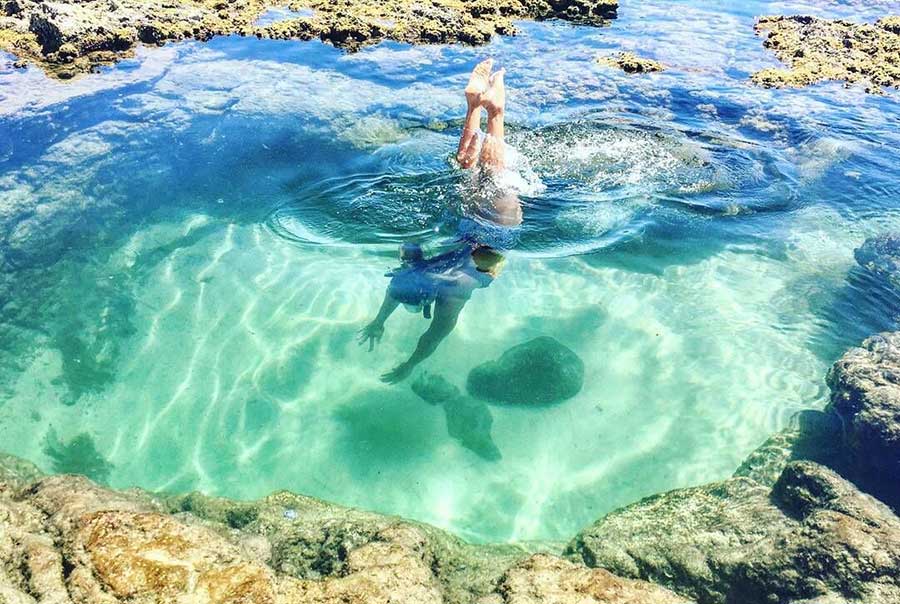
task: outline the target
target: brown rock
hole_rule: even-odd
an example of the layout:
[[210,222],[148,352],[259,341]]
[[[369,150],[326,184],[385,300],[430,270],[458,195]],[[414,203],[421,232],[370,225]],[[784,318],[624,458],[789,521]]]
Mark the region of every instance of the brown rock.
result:
[[774,53],[778,59],[788,65],[787,69],[765,69],[751,75],[753,82],[768,87],[800,87],[827,80],[835,80],[866,85],[867,91],[878,93],[882,87],[900,87],[900,35],[897,17],[887,17],[875,24],[858,23],[842,20],[829,20],[806,16],[767,16],[758,18],[755,31],[767,34],[764,45]]
[[551,555],[537,554],[510,568],[502,578],[497,590],[501,597],[497,602],[508,604],[678,604],[688,601],[667,590],[643,581],[624,579],[602,569],[589,569]]
[[158,44],[184,38],[207,40],[216,35],[239,34],[270,38],[308,40],[317,38],[350,51],[386,39],[412,43],[449,43],[484,44],[495,34],[508,35],[515,33],[514,20],[559,18],[594,25],[603,25],[616,16],[618,0],[293,0],[292,9],[312,9],[312,16],[294,18],[261,27],[254,23],[269,5],[281,5],[265,0],[245,0],[241,2],[223,2],[219,0],[119,0],[91,0],[43,2],[39,0],[7,0],[5,5],[6,21],[0,23],[0,48],[41,65],[54,77],[68,78],[130,55],[136,43]]
[[[621,602],[613,596],[662,592],[548,556],[506,574],[504,593],[496,592],[499,579],[514,564],[529,555],[522,546],[472,546],[437,529],[395,518],[340,507],[282,491],[258,502],[237,502],[194,494],[159,500],[141,491],[121,492],[105,489],[79,476],[51,476],[13,488],[2,468],[18,468],[19,464],[0,458],[0,596],[10,603],[135,604],[196,602],[210,604],[376,604],[381,603],[468,604],[482,598],[502,602],[518,596],[525,582],[546,590],[553,580],[566,598],[584,595],[598,602]],[[9,478],[28,472],[8,471]],[[547,602],[557,602],[550,590]]]
[[661,63],[657,61],[639,56],[631,52],[621,52],[610,56],[598,57],[597,62],[601,64],[619,69],[629,74],[638,73],[642,73],[659,72],[665,70],[665,66]]

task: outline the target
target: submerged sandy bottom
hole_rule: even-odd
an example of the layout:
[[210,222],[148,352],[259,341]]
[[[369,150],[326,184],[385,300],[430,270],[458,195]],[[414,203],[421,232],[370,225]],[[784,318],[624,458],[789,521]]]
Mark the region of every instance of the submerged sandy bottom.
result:
[[[15,395],[0,410],[3,441],[15,454],[42,459],[41,426],[53,426],[63,439],[87,430],[113,465],[111,484],[181,491],[189,488],[250,499],[281,488],[424,520],[480,540],[563,538],[605,511],[654,492],[726,476],[757,445],[799,409],[823,405],[825,363],[805,346],[817,323],[798,303],[797,282],[840,273],[854,242],[849,238],[835,251],[840,232],[834,216],[799,215],[785,236],[793,242],[789,263],[736,249],[653,275],[592,266],[579,260],[536,260],[512,256],[498,282],[474,295],[456,331],[424,366],[462,387],[470,368],[535,335],[550,334],[577,351],[586,364],[585,389],[572,400],[542,409],[493,407],[495,441],[503,456],[499,462],[484,461],[448,437],[442,410],[423,403],[405,386],[382,386],[377,377],[410,352],[426,321],[402,311],[391,319],[382,345],[371,355],[354,343],[354,332],[376,311],[385,282],[379,263],[357,250],[298,249],[262,226],[221,223],[202,215],[147,226],[110,254],[108,262],[91,270],[96,275],[139,271],[132,335],[117,350],[122,362],[113,383],[100,392],[85,392],[76,405],[34,405],[34,401],[64,400],[60,356],[51,349],[38,354],[14,386]],[[826,238],[832,262],[821,263]],[[153,260],[153,251],[164,247],[168,253]]]

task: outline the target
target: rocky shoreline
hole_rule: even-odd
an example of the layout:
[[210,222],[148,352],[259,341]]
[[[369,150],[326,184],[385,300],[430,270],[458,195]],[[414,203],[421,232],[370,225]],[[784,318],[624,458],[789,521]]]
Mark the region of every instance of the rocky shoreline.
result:
[[[82,1],[4,0],[0,4],[0,49],[17,56],[16,67],[34,64],[56,79],[69,79],[133,55],[138,44],[155,45],[186,39],[207,40],[218,35],[236,35],[276,39],[319,40],[350,51],[385,40],[419,44],[447,43],[486,44],[493,35],[515,35],[515,20],[559,19],[595,26],[607,25],[617,16],[618,0],[368,0],[288,0],[280,4],[271,0],[86,0]],[[886,16],[873,24],[796,15],[792,16],[765,16],[758,18],[754,30],[764,38],[763,43],[787,67],[763,69],[750,75],[753,82],[764,87],[802,87],[829,80],[863,85],[868,92],[879,94],[887,87],[900,87],[900,16]],[[647,73],[665,70],[665,64],[627,52],[597,58],[597,63],[632,73]],[[291,10],[284,18],[271,23],[257,23],[268,9]]]
[[0,602],[7,604],[55,603],[184,602],[261,604],[266,603],[440,603],[587,602],[675,604],[687,601],[663,588],[638,580],[627,579],[531,548],[509,545],[471,545],[435,528],[397,518],[349,509],[283,491],[256,502],[239,502],[193,494],[164,498],[137,490],[118,492],[103,488],[82,477],[70,475],[44,477],[26,461],[0,457]]
[[[276,4],[269,0],[90,0],[80,1],[4,0],[0,5],[0,48],[18,57],[17,65],[36,64],[52,77],[67,79],[132,55],[137,44],[157,45],[184,39],[208,40],[214,36],[234,34],[264,38],[307,40],[318,39],[349,51],[387,39],[411,43],[448,43],[485,44],[495,34],[506,35],[515,34],[514,19],[560,19],[591,25],[603,25],[616,16],[617,0],[297,0]],[[257,20],[270,8],[280,8],[285,6],[299,14],[267,25],[256,25]]]
[[14,604],[48,601],[70,603],[179,602],[303,603],[384,602],[509,604],[518,603],[629,603],[768,604],[895,603],[900,600],[900,501],[896,490],[900,466],[900,332],[875,335],[837,361],[827,376],[833,394],[827,410],[801,413],[794,426],[770,438],[745,461],[730,480],[658,494],[608,514],[577,535],[562,552],[550,545],[471,545],[434,527],[393,517],[350,509],[283,491],[251,503],[192,494],[165,497],[137,490],[113,491],[74,475],[45,476],[28,462],[0,455],[0,602]]
[[787,69],[765,69],[751,75],[754,82],[765,87],[801,87],[828,80],[844,81],[848,84],[863,84],[868,92],[879,93],[886,87],[900,88],[900,16],[887,16],[873,24],[815,18],[810,16],[768,16],[759,18],[755,27],[757,32],[765,35],[764,46],[773,52],[778,59],[788,65]]

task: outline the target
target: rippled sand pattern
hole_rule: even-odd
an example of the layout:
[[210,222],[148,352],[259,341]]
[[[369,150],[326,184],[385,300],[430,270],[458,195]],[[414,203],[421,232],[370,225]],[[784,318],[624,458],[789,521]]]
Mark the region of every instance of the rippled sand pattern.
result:
[[[260,225],[227,224],[199,215],[143,229],[111,255],[105,271],[142,271],[142,286],[136,290],[135,335],[122,344],[115,383],[100,394],[85,394],[76,406],[49,405],[40,409],[42,420],[68,436],[88,429],[113,464],[112,483],[168,490],[194,489],[252,498],[283,487],[335,500],[413,516],[482,539],[560,538],[602,511],[658,490],[726,474],[767,434],[783,424],[794,410],[822,404],[824,363],[802,348],[804,333],[779,326],[773,304],[791,277],[783,263],[729,249],[696,265],[669,268],[660,275],[513,257],[508,269],[492,287],[475,295],[458,328],[428,365],[461,387],[469,368],[530,337],[550,333],[576,350],[586,361],[588,380],[576,399],[541,411],[494,407],[494,438],[504,458],[496,463],[483,461],[448,438],[442,412],[418,400],[407,388],[380,385],[377,376],[408,353],[425,324],[419,316],[403,313],[391,319],[379,352],[370,354],[355,345],[354,331],[376,311],[385,282],[379,270],[391,260],[375,261],[352,249],[297,248]],[[2,408],[3,420],[25,416],[33,401],[25,385],[51,383],[59,362],[49,349],[25,371],[18,396]],[[170,252],[150,268],[139,265],[161,246]],[[16,442],[18,451],[38,458],[37,443]],[[4,437],[15,438],[4,420]]]

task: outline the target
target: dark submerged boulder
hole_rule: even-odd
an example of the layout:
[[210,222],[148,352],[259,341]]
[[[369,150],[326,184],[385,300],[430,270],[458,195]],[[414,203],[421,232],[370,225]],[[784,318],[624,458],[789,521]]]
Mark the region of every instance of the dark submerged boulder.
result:
[[845,284],[832,293],[829,305],[822,308],[823,318],[827,327],[822,330],[822,342],[816,345],[830,361],[836,358],[849,348],[855,346],[873,334],[897,330],[900,325],[900,233],[884,233],[867,239],[853,252],[857,263],[848,270]]
[[584,376],[584,363],[576,353],[550,336],[542,336],[508,349],[499,359],[481,364],[470,372],[467,381],[467,390],[472,396],[484,400],[514,404],[537,405],[557,403],[575,396],[582,389]]
[[900,274],[900,234],[892,233],[888,233],[868,238],[861,246],[854,251],[854,257],[859,265],[870,272],[896,282]]

